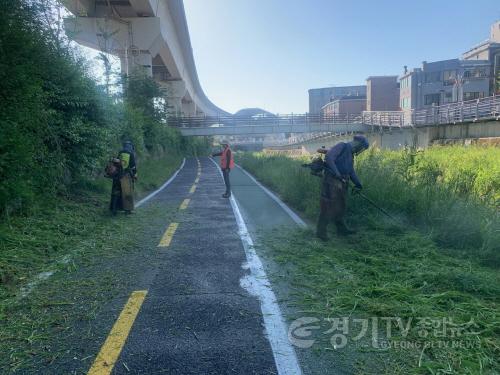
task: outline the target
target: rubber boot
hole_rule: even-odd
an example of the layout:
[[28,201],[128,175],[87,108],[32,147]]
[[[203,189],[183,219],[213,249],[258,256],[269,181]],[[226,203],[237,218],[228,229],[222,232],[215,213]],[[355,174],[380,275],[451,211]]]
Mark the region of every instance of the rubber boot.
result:
[[344,221],[345,220],[339,220],[335,222],[337,229],[337,234],[340,236],[344,236],[351,235],[356,233],[355,231],[347,227]]

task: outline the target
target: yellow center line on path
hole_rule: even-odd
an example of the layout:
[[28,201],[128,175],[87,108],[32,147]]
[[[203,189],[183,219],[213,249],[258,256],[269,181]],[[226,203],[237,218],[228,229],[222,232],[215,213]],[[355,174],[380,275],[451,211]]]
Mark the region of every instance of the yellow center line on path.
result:
[[197,183],[193,184],[189,192],[191,194],[193,194],[195,192],[197,185],[195,184]]
[[158,246],[159,247],[168,247],[170,244],[177,228],[179,224],[177,223],[171,223],[164,234]]
[[193,183],[198,184],[199,182],[199,175],[195,180],[195,182]]
[[94,361],[92,366],[87,375],[109,375],[112,371],[115,364],[118,359],[125,342],[138,313],[147,294],[147,290],[133,291],[119,316],[97,356]]
[[181,210],[185,210],[187,208],[190,201],[190,199],[188,198],[186,199],[184,199],[184,200],[181,204],[179,209]]

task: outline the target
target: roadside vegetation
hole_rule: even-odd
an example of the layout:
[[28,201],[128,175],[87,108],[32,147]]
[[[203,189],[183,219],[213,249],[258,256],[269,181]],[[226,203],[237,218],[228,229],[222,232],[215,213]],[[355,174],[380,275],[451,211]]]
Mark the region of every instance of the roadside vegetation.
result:
[[[269,258],[287,272],[291,293],[286,303],[296,306],[297,316],[289,317],[314,316],[320,318],[347,317],[352,318],[392,317],[401,319],[404,324],[413,319],[407,334],[392,320],[392,335],[385,343],[409,342],[414,347],[390,348],[352,339],[360,332],[350,332],[346,349],[336,351],[321,333],[313,349],[331,353],[335,361],[343,364],[355,373],[392,374],[494,374],[499,372],[500,322],[500,227],[499,216],[500,150],[495,148],[467,147],[436,147],[423,151],[384,151],[371,149],[357,159],[357,170],[364,187],[363,193],[377,204],[389,211],[396,221],[386,217],[359,197],[350,195],[348,221],[359,233],[351,237],[338,239],[332,231],[330,242],[323,243],[315,239],[312,232],[282,231],[268,234],[264,239]],[[257,153],[244,153],[238,158],[238,162],[281,196],[286,202],[312,220],[316,220],[319,207],[320,180],[300,165],[309,159]],[[452,337],[449,330],[444,336],[432,335],[440,327],[428,325],[429,335],[424,336],[421,318],[428,318],[427,325],[450,321],[449,327],[469,327],[464,335]],[[385,327],[379,328],[383,342]],[[350,355],[343,356],[338,353],[350,351]]]
[[107,161],[118,153],[124,140],[131,140],[136,147],[139,177],[136,190],[139,197],[161,185],[179,165],[183,156],[200,153],[207,149],[208,141],[201,139],[187,139],[165,122],[167,103],[159,99],[162,95],[156,83],[139,69],[128,77],[115,78],[109,58],[104,52],[99,55],[107,77],[102,85],[89,72],[89,62],[77,52],[62,31],[60,7],[56,0],[7,0],[1,2],[0,40],[0,297],[2,301],[19,294],[21,289],[31,282],[33,276],[52,267],[58,260],[65,259],[78,244],[87,243],[99,228],[111,228],[114,224],[106,216],[111,181],[103,177],[103,170]]

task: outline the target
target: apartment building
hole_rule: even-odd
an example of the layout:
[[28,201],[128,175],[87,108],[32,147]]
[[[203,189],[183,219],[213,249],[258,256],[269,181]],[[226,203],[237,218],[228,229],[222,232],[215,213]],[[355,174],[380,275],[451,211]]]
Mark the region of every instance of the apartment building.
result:
[[367,92],[366,111],[395,111],[399,110],[399,89],[398,76],[369,76],[366,81]]
[[332,87],[320,88],[312,89],[308,90],[309,98],[309,114],[319,114],[324,106],[334,100],[345,97],[355,97],[366,96],[366,85],[360,85],[358,86],[346,86]]
[[430,107],[434,105],[441,105],[461,101],[471,100],[485,97],[490,95],[490,62],[487,60],[467,60],[452,59],[428,63],[424,61],[421,68],[416,68],[410,71],[406,70],[400,78],[400,106],[402,110],[414,109],[418,110]]
[[322,107],[321,112],[325,117],[334,116],[339,116],[341,117],[349,115],[349,117],[359,115],[366,110],[366,102],[367,104],[366,96],[359,96],[357,97],[347,96],[342,98],[336,99],[328,103]]
[[496,21],[491,27],[490,32],[490,38],[475,46],[463,54],[463,59],[468,61],[487,60],[490,64],[490,95],[496,94],[500,95],[500,21]]

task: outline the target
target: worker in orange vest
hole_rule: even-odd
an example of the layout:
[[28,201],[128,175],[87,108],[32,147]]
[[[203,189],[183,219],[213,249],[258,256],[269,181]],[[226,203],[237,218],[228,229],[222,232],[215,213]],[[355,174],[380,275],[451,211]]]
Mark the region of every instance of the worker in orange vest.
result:
[[212,156],[220,156],[220,167],[222,171],[225,184],[226,188],[226,192],[222,196],[223,198],[227,198],[231,197],[231,192],[229,174],[231,169],[234,168],[234,160],[232,152],[227,141],[223,140],[220,144],[223,146],[223,150],[221,152],[213,154]]

